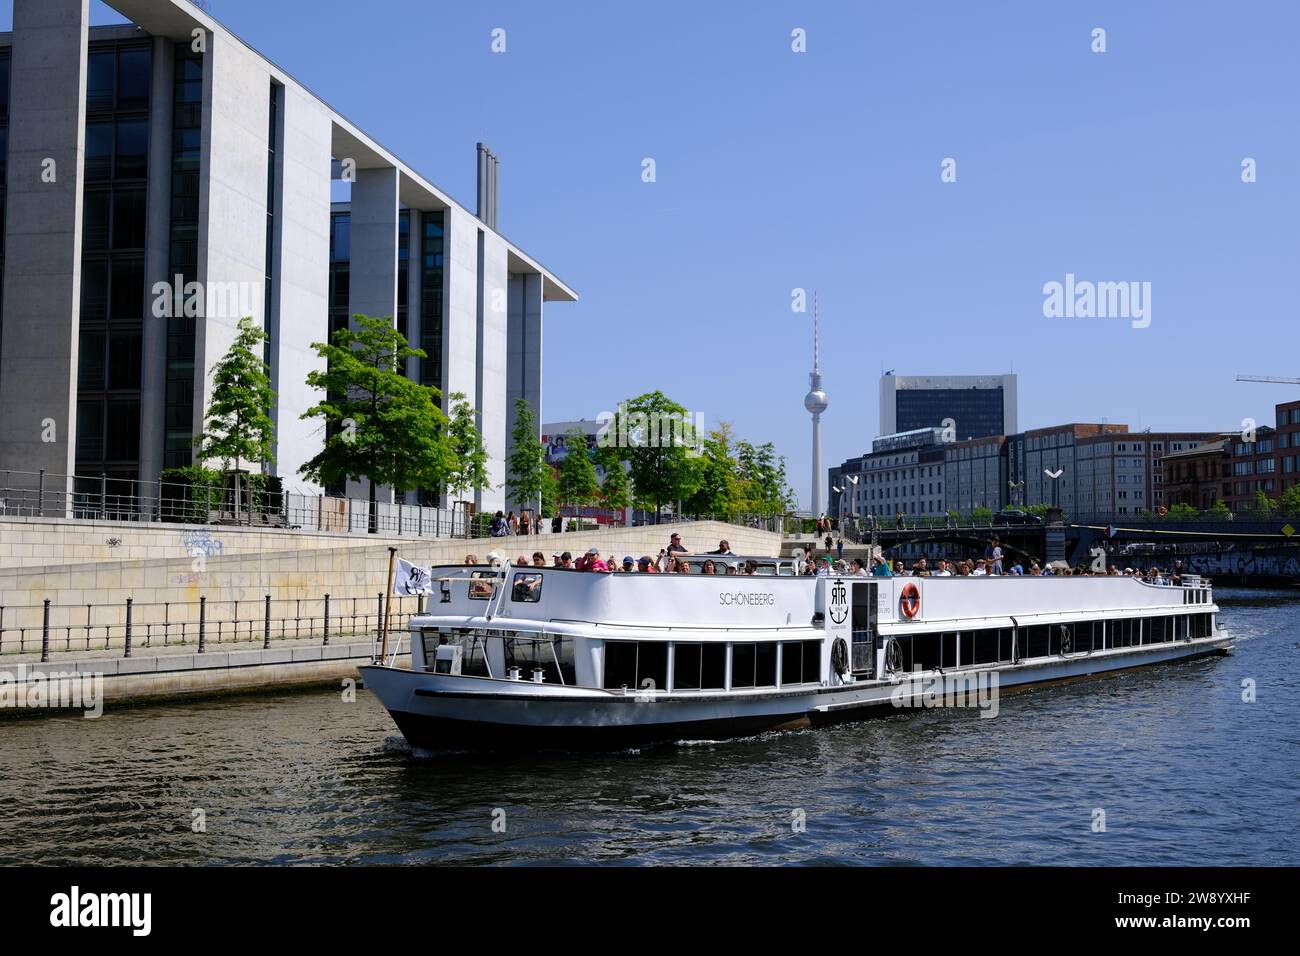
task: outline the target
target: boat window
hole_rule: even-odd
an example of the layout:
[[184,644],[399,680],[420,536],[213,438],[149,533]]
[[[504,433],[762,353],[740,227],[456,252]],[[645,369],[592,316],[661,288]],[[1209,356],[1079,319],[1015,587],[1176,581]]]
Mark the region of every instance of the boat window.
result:
[[1021,645],[1022,657],[1027,658],[1043,657],[1050,655],[1050,627],[1046,625],[1034,625],[1021,629]]
[[717,643],[702,644],[701,677],[701,689],[721,689],[725,688],[726,655],[727,651],[725,644]]
[[768,687],[776,685],[776,642],[732,644],[732,688]]
[[667,642],[605,641],[605,663],[603,687],[607,689],[626,687],[630,689],[664,689],[668,687]]
[[736,688],[749,688],[754,686],[754,643],[732,644],[732,676],[731,687]]
[[475,571],[471,575],[471,580],[468,586],[468,595],[470,599],[479,600],[487,600],[492,596],[493,588],[490,578],[495,576],[494,572]]
[[721,689],[725,688],[725,673],[726,645],[719,643],[678,643],[674,645],[673,690]]
[[604,679],[603,686],[608,689],[616,689],[622,687],[634,688],[636,684],[636,672],[637,642],[605,641]]
[[820,641],[819,640],[782,642],[781,663],[781,684],[784,686],[803,683],[820,683]]
[[941,659],[941,666],[946,669],[958,666],[957,652],[959,640],[957,632],[945,632],[942,636]]
[[975,664],[986,664],[998,662],[999,655],[1000,631],[993,629],[963,633],[963,657],[969,656],[969,660]]
[[436,628],[422,628],[421,635],[423,644],[424,658],[426,668],[431,670],[436,656],[437,647],[449,643],[447,631]]
[[542,590],[542,573],[514,573],[512,580],[512,588],[511,597],[512,601],[519,602],[535,603],[540,601]]
[[541,636],[527,632],[501,631],[500,635],[504,640],[505,667],[519,667],[523,680],[531,680],[534,669],[541,668],[544,682],[571,684],[577,683],[574,661],[573,640],[557,636]]
[[678,690],[691,690],[700,688],[701,666],[701,645],[678,643],[674,648],[673,689]]

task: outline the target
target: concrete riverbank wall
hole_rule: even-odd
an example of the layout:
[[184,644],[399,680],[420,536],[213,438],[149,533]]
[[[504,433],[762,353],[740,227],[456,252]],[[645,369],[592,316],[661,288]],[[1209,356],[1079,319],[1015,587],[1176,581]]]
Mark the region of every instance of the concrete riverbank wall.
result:
[[[370,640],[350,640],[324,645],[318,640],[276,641],[269,650],[254,642],[213,643],[200,653],[192,646],[137,650],[129,659],[110,652],[57,655],[42,664],[38,654],[11,655],[0,660],[0,717],[78,710],[90,712],[117,705],[324,686],[338,687],[344,693],[356,690],[357,667],[371,660],[375,647]],[[398,650],[399,636],[402,650],[392,661],[398,666],[410,666],[409,644],[403,635],[393,634],[389,653]]]
[[[0,655],[31,650],[42,636],[45,599],[51,601],[49,630],[55,650],[66,652],[123,646],[128,598],[132,600],[134,639],[139,643],[187,643],[196,640],[202,597],[209,639],[255,638],[264,634],[266,595],[272,596],[273,639],[322,636],[325,624],[324,597],[330,595],[330,628],[336,636],[373,633],[378,625],[378,595],[386,589],[388,545],[347,539],[342,546],[31,567],[0,569]],[[491,549],[511,558],[562,549],[578,554],[595,545],[605,555],[654,555],[666,544],[671,527],[693,552],[711,550],[724,538],[737,554],[776,554],[781,544],[778,534],[717,522],[696,523],[490,539],[405,539],[395,544],[401,556],[417,564],[460,563],[469,552],[483,559]],[[394,626],[399,626],[416,602],[408,598],[394,601]]]

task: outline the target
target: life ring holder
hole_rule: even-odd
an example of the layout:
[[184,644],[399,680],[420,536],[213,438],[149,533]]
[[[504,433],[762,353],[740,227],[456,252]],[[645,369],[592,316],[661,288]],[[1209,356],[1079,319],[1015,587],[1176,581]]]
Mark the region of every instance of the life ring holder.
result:
[[910,620],[916,618],[921,608],[921,602],[919,590],[915,583],[908,581],[900,591],[899,605],[900,611],[904,618]]
[[837,638],[832,642],[831,653],[831,664],[833,671],[842,677],[847,677],[849,667],[847,643],[841,638]]
[[902,664],[901,657],[901,651],[899,643],[896,639],[891,639],[887,642],[885,657],[885,664],[887,672],[892,673],[898,673],[901,669]]

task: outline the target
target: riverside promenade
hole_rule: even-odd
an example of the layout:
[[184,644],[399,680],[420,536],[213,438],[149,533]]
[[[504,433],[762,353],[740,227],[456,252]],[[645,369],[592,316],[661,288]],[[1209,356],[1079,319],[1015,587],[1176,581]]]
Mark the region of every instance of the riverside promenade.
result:
[[[51,711],[81,710],[90,712],[115,705],[328,685],[344,687],[347,679],[357,680],[357,666],[369,662],[378,652],[375,640],[350,637],[324,646],[320,640],[294,639],[277,641],[268,649],[259,641],[237,641],[209,646],[199,653],[197,645],[175,645],[137,650],[129,658],[114,650],[86,651],[56,656],[41,664],[41,652],[7,655],[0,659],[0,717]],[[407,634],[395,630],[391,636],[389,658],[398,666],[408,666],[410,658]]]
[[[385,611],[389,616],[389,654],[399,665],[409,657],[408,621],[419,610],[417,597],[394,597],[384,610],[389,547],[362,538],[326,546],[260,551],[231,548],[231,553],[0,569],[0,717],[25,709],[7,701],[29,700],[36,685],[58,674],[102,681],[102,699],[110,704],[332,684],[356,677],[356,667],[374,657]],[[468,553],[482,561],[491,550],[512,561],[539,552],[568,551],[576,556],[595,546],[605,555],[655,555],[676,531],[693,552],[711,551],[725,538],[737,554],[777,555],[782,543],[779,534],[713,520],[666,525],[485,539],[407,539],[397,553],[416,564],[460,564]],[[298,544],[298,535],[279,540],[259,531],[262,541]],[[239,535],[238,528],[220,528],[222,537]]]

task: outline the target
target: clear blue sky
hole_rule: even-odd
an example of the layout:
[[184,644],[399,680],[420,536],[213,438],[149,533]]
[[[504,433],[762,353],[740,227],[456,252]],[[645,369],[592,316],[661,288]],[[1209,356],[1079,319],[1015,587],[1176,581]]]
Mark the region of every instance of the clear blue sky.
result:
[[[484,140],[501,156],[501,230],[578,290],[582,301],[547,308],[544,413],[547,420],[590,418],[628,396],[659,387],[711,423],[729,419],[741,435],[776,443],[807,506],[809,420],[801,405],[811,358],[811,316],[791,315],[791,288],[818,289],[822,305],[826,465],[864,451],[876,431],[878,373],[1019,373],[1021,428],[1100,419],[1162,429],[1234,428],[1246,415],[1270,423],[1273,402],[1300,397],[1300,387],[1237,384],[1235,372],[1300,376],[1297,282],[1300,278],[1300,4],[1159,2],[703,3],[437,3],[400,0],[211,0],[212,14],[461,201],[474,206],[474,142]],[[1084,280],[1152,282],[1152,325],[1138,330],[1122,319],[1044,319],[1042,285],[1069,272]],[[1242,158],[1258,161],[1258,183],[1241,183]],[[939,182],[944,157],[957,159],[957,183]],[[489,51],[492,28],[507,30],[507,53]],[[1107,30],[1107,53],[1090,52],[1092,28]],[[807,30],[808,53],[791,52],[790,31]],[[658,182],[641,182],[642,158],[656,159]]]

